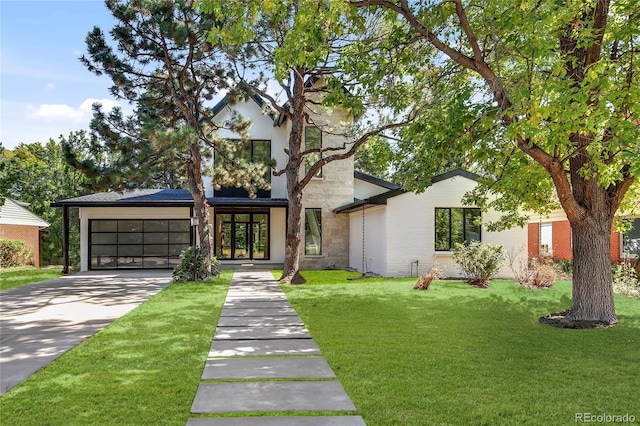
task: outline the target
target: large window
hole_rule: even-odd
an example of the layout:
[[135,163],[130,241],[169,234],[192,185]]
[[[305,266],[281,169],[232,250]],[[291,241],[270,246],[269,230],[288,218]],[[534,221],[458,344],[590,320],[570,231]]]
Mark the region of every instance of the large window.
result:
[[[318,149],[322,149],[322,133],[320,129],[314,126],[305,126],[305,150]],[[305,166],[305,173],[308,173],[312,166],[322,158],[321,152],[314,152],[306,156],[304,160]],[[322,177],[322,167],[313,175],[316,177]]]
[[243,212],[233,213],[215,213],[215,254],[218,259],[231,259],[264,260],[269,259],[269,212],[263,212],[258,213]]
[[322,255],[322,222],[321,209],[317,208],[309,208],[305,210],[305,255]]
[[[269,164],[271,161],[271,140],[249,140],[238,154],[241,160],[251,163],[258,163]],[[224,188],[214,191],[214,197],[235,197],[244,198],[248,197],[248,192],[242,188],[234,188],[222,187]],[[257,194],[258,198],[266,198],[270,197],[270,191],[259,189]],[[271,182],[271,172],[268,167],[264,174],[264,178],[267,182]],[[228,140],[229,143],[240,143],[240,141],[234,140]],[[221,161],[221,157],[216,155],[215,162]]]
[[481,228],[480,224],[481,214],[480,209],[474,208],[435,208],[435,251],[449,251],[453,249],[456,243],[467,243],[481,240]]
[[191,229],[189,220],[95,220],[90,220],[90,259],[91,269],[155,268],[173,268],[179,263],[179,254],[191,245]]
[[631,229],[623,234],[623,252],[632,256],[638,257],[640,253],[640,217],[633,220]]

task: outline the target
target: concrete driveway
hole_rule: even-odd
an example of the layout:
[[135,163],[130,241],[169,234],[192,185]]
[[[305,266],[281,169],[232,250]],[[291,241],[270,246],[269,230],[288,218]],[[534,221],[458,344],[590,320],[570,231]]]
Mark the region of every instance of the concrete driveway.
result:
[[81,273],[7,290],[0,292],[0,396],[61,355],[115,320],[133,309],[168,285],[171,280],[171,271],[94,271]]

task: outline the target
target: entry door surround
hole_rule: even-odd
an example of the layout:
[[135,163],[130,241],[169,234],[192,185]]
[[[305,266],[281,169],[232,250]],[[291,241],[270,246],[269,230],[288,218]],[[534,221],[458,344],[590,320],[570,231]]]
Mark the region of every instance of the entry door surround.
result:
[[215,254],[219,260],[269,260],[269,250],[270,243],[269,210],[215,210],[214,228]]

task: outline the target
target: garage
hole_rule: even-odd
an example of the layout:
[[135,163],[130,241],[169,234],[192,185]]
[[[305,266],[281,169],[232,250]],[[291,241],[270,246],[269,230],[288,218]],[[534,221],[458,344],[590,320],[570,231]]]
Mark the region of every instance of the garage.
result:
[[179,262],[179,254],[191,245],[191,231],[189,219],[90,219],[89,224],[89,264],[91,270],[118,269],[173,269]]

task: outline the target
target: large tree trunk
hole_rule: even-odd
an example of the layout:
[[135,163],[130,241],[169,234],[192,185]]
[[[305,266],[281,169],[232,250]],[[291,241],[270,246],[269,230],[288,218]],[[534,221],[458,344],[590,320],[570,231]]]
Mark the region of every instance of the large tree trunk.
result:
[[209,229],[209,206],[206,197],[201,171],[201,157],[198,144],[191,145],[191,161],[189,161],[187,166],[188,176],[189,190],[194,200],[194,215],[199,218],[198,233],[200,248],[206,260],[208,277],[201,277],[208,280],[212,273],[212,262],[214,257],[212,239]]
[[287,231],[283,274],[279,281],[282,283],[301,284],[307,281],[300,274],[299,269],[301,234],[302,194],[304,185],[300,183],[299,175],[302,162],[302,136],[304,131],[305,113],[304,77],[305,69],[298,69],[292,73],[293,81],[293,89],[290,101],[291,106],[290,110],[291,130],[289,135],[288,152],[289,159],[285,168],[287,183],[288,206],[287,223]]
[[596,185],[596,180],[583,179],[577,175],[574,178],[574,194],[578,194],[576,198],[585,200],[588,207],[584,209],[584,214],[576,215],[565,207],[572,228],[573,272],[572,305],[569,310],[541,318],[541,322],[556,326],[568,328],[592,328],[613,326],[618,322],[615,310],[611,269],[610,240],[613,219],[618,203],[612,203],[606,189]]
[[613,325],[617,323],[613,294],[610,251],[610,237],[612,220],[597,220],[588,216],[581,224],[572,224],[573,260],[573,273],[572,306],[564,318],[564,322],[570,324],[591,323],[595,325]]
[[287,220],[287,230],[285,252],[284,267],[282,276],[279,281],[282,283],[299,284],[305,283],[306,281],[299,272],[301,234],[302,196],[301,190],[288,191],[289,200]]

